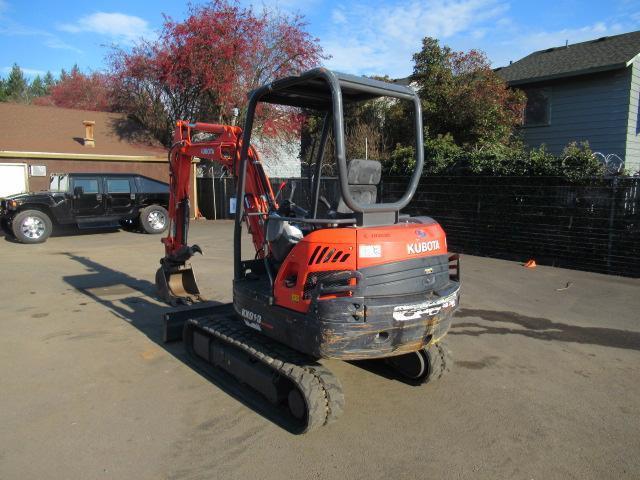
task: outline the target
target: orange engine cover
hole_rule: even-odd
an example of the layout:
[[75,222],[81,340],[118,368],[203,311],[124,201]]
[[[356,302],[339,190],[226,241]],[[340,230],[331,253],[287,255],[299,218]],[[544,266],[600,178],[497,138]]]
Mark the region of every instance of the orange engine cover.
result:
[[325,272],[352,270],[426,256],[447,254],[446,235],[438,223],[428,224],[401,223],[388,226],[372,227],[329,228],[315,231],[304,237],[291,251],[280,268],[275,280],[274,290],[275,304],[300,312],[307,312],[311,301],[309,294],[314,285],[314,281]]

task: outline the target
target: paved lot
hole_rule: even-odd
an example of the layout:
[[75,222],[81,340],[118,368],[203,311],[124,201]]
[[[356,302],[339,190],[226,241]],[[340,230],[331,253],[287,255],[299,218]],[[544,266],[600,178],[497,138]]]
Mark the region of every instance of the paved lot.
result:
[[[341,421],[307,436],[293,436],[254,412],[189,366],[180,345],[164,346],[160,340],[160,314],[164,308],[153,297],[153,275],[162,251],[159,237],[123,232],[51,238],[45,245],[24,246],[0,238],[0,479],[210,479],[506,478],[511,479],[588,478],[639,478],[640,469],[640,281],[544,267],[529,271],[516,263],[475,257],[463,258],[464,289],[462,307],[448,341],[457,362],[449,375],[437,385],[414,387],[377,375],[352,363],[326,362],[342,380],[348,403]],[[195,223],[191,237],[204,248],[205,256],[194,261],[205,296],[225,302],[231,300],[231,223]]]

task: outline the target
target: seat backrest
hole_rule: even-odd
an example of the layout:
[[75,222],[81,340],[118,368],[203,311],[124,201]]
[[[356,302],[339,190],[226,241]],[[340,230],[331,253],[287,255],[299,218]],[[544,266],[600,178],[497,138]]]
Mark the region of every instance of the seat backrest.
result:
[[286,257],[294,246],[303,238],[303,234],[301,230],[287,222],[273,218],[279,216],[275,213],[271,213],[270,219],[267,223],[266,234],[266,240],[268,241],[273,258],[276,262],[282,262]]
[[[381,166],[380,162],[372,160],[354,159],[348,162],[347,168],[349,189],[354,200],[361,205],[367,205],[376,203],[377,197],[377,187],[381,178]],[[341,196],[337,208],[337,213],[354,213],[345,203]]]

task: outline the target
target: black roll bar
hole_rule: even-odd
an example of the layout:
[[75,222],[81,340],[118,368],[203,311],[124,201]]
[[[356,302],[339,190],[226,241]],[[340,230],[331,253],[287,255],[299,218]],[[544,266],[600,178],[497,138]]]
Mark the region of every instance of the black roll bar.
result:
[[[295,77],[288,77],[263,86],[250,93],[246,119],[244,127],[236,196],[236,213],[234,233],[234,276],[236,280],[241,279],[241,239],[248,151],[255,115],[255,109],[259,101],[271,103],[319,109],[327,112],[323,128],[322,137],[328,136],[328,122],[332,120],[339,180],[341,195],[347,207],[360,214],[398,212],[408,204],[415,193],[423,170],[424,158],[422,117],[420,100],[416,92],[408,87],[330,71],[325,68],[315,68]],[[402,197],[395,202],[364,205],[359,204],[353,197],[349,189],[344,128],[343,101],[345,95],[350,102],[363,101],[383,96],[413,101],[415,114],[414,119],[416,164],[407,189]],[[318,173],[322,158],[318,155],[314,185],[314,202],[317,207],[320,177]],[[329,92],[318,85],[318,79],[328,87]],[[325,150],[321,143],[319,154]],[[314,207],[314,217],[318,213]]]

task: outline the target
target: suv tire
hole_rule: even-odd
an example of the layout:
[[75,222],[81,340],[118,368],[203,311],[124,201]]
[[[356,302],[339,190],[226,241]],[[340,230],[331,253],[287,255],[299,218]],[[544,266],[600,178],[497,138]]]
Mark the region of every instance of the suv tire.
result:
[[140,215],[140,224],[145,232],[151,234],[159,234],[164,232],[168,228],[169,222],[169,216],[167,210],[161,206],[157,205],[151,205],[141,210]]
[[140,219],[140,217],[136,218],[123,220],[120,221],[120,225],[123,230],[132,232],[141,230]]
[[49,216],[43,212],[38,210],[26,210],[16,214],[11,223],[14,237],[21,243],[29,244],[44,243],[52,233],[53,227],[52,222]]
[[6,236],[13,237],[14,237],[14,234],[12,229],[10,223],[7,218],[4,218],[0,219],[0,227]]

